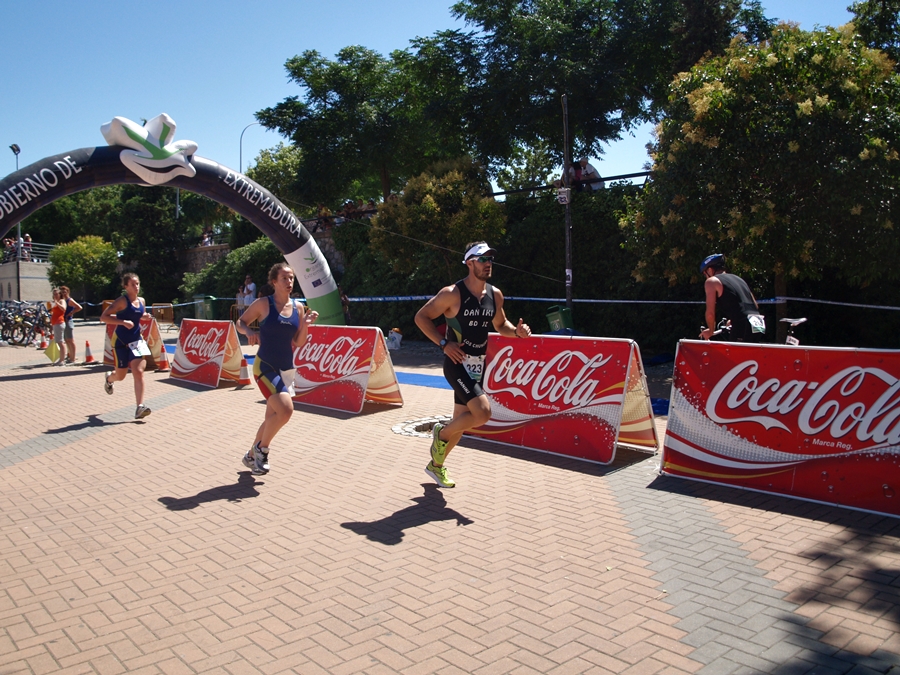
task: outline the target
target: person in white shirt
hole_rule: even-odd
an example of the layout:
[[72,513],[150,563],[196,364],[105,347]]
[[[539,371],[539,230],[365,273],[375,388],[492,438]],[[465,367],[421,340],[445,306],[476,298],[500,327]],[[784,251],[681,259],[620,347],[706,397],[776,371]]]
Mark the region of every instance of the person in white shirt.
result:
[[[599,173],[589,162],[587,157],[582,157],[579,162],[582,168],[581,180],[586,187],[592,190],[599,190],[605,188],[605,181],[599,180],[601,177]],[[589,182],[595,180],[597,182]]]

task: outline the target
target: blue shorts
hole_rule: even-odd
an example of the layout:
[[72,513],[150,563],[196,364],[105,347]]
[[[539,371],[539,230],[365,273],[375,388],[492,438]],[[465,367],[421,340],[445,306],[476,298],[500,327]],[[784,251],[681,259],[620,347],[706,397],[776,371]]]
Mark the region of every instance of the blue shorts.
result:
[[116,363],[116,368],[129,368],[131,361],[143,358],[135,355],[128,345],[120,341],[115,333],[112,334],[111,341],[115,361]]
[[275,368],[258,357],[254,359],[253,371],[254,377],[261,392],[267,401],[273,394],[288,393],[292,398],[295,394],[293,382],[294,378],[295,370],[280,370]]

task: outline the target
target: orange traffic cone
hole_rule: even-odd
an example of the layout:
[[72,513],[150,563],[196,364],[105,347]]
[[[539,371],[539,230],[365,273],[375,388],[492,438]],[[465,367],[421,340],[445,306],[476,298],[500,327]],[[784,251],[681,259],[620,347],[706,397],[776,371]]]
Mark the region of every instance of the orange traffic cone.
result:
[[41,350],[45,350],[49,348],[49,342],[46,336],[42,332],[41,336],[41,340],[37,348]]
[[170,367],[167,355],[167,351],[164,344],[161,347],[160,361],[157,364],[156,372],[169,372]]
[[250,385],[252,384],[250,378],[248,370],[248,365],[245,358],[241,358],[241,364],[238,385],[241,386]]
[[97,363],[96,359],[93,357],[89,341],[86,341],[85,348],[85,357],[84,364],[93,364]]

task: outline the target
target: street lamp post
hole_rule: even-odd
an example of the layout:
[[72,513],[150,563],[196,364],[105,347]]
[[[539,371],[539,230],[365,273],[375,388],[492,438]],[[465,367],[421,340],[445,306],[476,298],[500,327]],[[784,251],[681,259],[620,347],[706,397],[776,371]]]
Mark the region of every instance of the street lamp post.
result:
[[252,126],[262,124],[258,122],[254,122],[247,125],[242,131],[240,136],[239,149],[239,172],[242,173],[242,141],[244,133],[248,128]]
[[[16,275],[17,283],[16,287],[17,295],[17,300],[21,302],[21,286],[20,263],[22,248],[21,224],[17,222],[16,260]],[[9,146],[12,152],[14,153],[16,161],[16,173],[19,169],[18,157],[20,152],[20,147],[15,143]]]

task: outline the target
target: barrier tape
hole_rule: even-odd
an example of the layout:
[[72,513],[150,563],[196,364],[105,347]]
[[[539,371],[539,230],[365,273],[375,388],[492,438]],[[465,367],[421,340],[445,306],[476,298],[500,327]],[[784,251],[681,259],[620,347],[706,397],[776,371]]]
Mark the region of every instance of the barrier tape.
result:
[[[900,307],[868,304],[853,303],[784,296],[778,296],[774,298],[757,300],[758,304],[785,304],[789,301],[814,303],[849,307],[900,311]],[[674,304],[705,305],[705,301],[643,300],[619,299],[573,299],[573,303],[602,304]],[[433,296],[422,295],[411,295],[407,296],[383,296],[349,297],[349,302],[378,302],[430,300]],[[558,303],[566,303],[566,298],[546,298],[519,296],[507,296],[504,300]],[[203,301],[194,301],[182,303],[172,304],[173,308],[197,305]],[[209,296],[209,300],[237,301],[236,298]],[[9,303],[26,304],[41,301],[4,301]],[[83,301],[83,305],[96,307],[102,305]],[[294,298],[305,303],[306,298]]]

